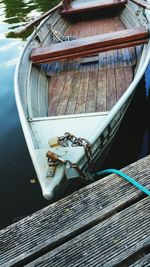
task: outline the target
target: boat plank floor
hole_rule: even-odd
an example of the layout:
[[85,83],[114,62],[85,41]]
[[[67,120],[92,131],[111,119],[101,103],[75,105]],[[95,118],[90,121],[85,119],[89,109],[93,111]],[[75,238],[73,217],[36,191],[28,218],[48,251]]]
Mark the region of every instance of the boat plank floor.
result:
[[[112,51],[104,52],[91,57],[76,59],[71,61],[51,63],[47,65],[47,73],[50,77],[49,90],[49,116],[76,114],[103,111],[108,111],[115,105],[117,101],[123,94],[131,82],[133,77],[133,66],[135,63],[136,59],[134,48],[125,48]],[[82,21],[71,25],[67,31],[66,35],[76,36],[78,38],[86,37],[114,31],[125,28],[123,24],[117,16],[110,18],[95,19],[88,22]],[[68,65],[67,70],[66,65]],[[124,74],[128,73],[128,75]]]
[[[123,94],[132,80],[132,68],[128,67],[125,71],[126,73],[130,73],[126,80],[124,73],[124,68],[119,68],[93,71],[83,72],[78,72],[68,71],[67,74],[59,74],[52,76],[51,81],[49,87],[49,116],[62,115],[66,115],[78,113],[83,113],[104,111],[108,111],[114,106],[117,101]],[[59,93],[60,88],[54,91],[54,82],[56,87],[57,83],[58,84],[64,87],[61,94],[59,97]],[[101,96],[100,102],[99,104],[96,98],[96,94]],[[59,98],[59,102],[55,106],[55,100]],[[65,82],[61,83],[62,79],[63,76]],[[79,107],[80,105],[85,106],[83,109]],[[101,81],[99,77],[103,77]],[[106,95],[103,91],[107,91]],[[56,94],[52,93],[53,90]],[[83,104],[83,100],[85,101]]]

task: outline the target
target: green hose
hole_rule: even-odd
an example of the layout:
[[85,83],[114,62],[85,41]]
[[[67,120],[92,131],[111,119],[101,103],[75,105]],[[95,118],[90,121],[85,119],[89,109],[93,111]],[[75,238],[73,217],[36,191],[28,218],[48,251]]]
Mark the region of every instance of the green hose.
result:
[[117,174],[132,184],[144,193],[148,195],[149,197],[150,195],[150,190],[149,190],[136,181],[132,178],[121,171],[116,169],[108,169],[100,171],[94,173],[93,175],[92,173],[93,178],[97,178],[95,177],[105,174],[113,173]]

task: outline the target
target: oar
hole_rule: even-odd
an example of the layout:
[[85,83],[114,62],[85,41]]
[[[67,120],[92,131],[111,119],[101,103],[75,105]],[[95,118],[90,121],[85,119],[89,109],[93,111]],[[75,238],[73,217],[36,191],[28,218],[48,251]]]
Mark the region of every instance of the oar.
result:
[[16,34],[20,34],[25,31],[40,23],[43,19],[50,15],[50,14],[56,10],[60,7],[62,6],[62,2],[61,1],[58,5],[46,12],[39,17],[32,21],[28,23],[23,26],[19,27],[15,32]]

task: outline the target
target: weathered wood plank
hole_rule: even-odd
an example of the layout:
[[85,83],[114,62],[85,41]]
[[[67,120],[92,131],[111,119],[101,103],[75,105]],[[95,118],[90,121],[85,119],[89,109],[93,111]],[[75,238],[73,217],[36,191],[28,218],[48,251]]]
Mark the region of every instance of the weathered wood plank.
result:
[[[91,30],[91,34],[99,35],[107,31],[109,27],[108,26],[111,22],[113,25],[116,25],[118,22],[121,28],[118,29],[124,29],[124,26],[117,17],[111,18],[113,19],[104,18],[87,22],[83,21],[72,24],[68,30],[67,31],[65,35],[70,35],[75,36],[78,38],[87,37],[88,33],[86,25],[89,23],[92,25]],[[111,64],[111,68],[126,66],[131,66],[135,64],[136,58],[134,48],[130,48],[126,49],[126,54],[122,48],[122,52],[120,49],[116,50],[113,51],[114,55],[114,64],[115,65]],[[65,63],[58,61],[60,62],[52,62],[48,64],[48,75],[52,75],[56,73],[58,73],[65,72],[65,68],[66,64],[63,64]],[[79,62],[85,61],[89,60],[89,56],[85,58],[77,59],[75,64],[75,61],[74,64],[74,68],[79,70],[84,71],[90,70],[92,65],[92,69],[98,68],[98,64],[87,64],[82,70],[82,67]],[[107,60],[109,63],[109,53],[111,52],[103,52],[99,54],[99,69],[103,69],[108,68],[107,64]],[[116,30],[116,26],[115,26],[114,31]],[[81,29],[78,32],[77,29]],[[90,56],[90,59],[94,57]],[[73,64],[72,66],[72,71],[73,69]],[[112,20],[115,21],[112,23]],[[106,23],[106,28],[105,26]]]
[[56,111],[58,107],[61,95],[62,94],[65,83],[65,74],[60,74],[58,75],[52,76],[51,79],[49,86],[49,116],[54,116],[56,113]]
[[[110,50],[112,51],[109,51],[105,54],[107,54],[107,63],[106,68],[108,69],[112,67],[113,65],[114,67],[114,50]],[[111,22],[110,24],[108,20],[107,23],[104,28],[106,32],[111,33],[111,32],[115,32],[116,31],[115,28],[114,18],[111,18]]]
[[49,88],[49,116],[68,114],[83,113],[104,111],[109,110],[114,106],[116,102],[122,95],[130,84],[132,80],[132,67],[127,68],[122,68],[103,70],[91,70],[86,72],[84,71],[81,72],[82,69],[75,71],[68,70],[67,75],[63,74],[52,76],[51,81]]
[[[141,192],[128,183],[124,181],[116,175],[111,175],[85,187],[71,195],[18,222],[0,231],[0,265],[6,267],[16,264],[18,267],[18,263],[22,262],[22,264],[33,258],[39,256],[44,251],[48,251],[77,234],[78,231],[82,232],[82,231],[103,220],[113,213],[132,203],[142,195]],[[139,182],[150,189],[150,167],[149,163],[150,157],[147,157],[130,165],[123,169],[129,175],[130,175]],[[138,217],[141,218],[141,224],[143,221],[143,217]],[[145,219],[147,215],[145,212]]]
[[73,78],[74,72],[70,72],[68,71],[65,78],[65,85],[64,83],[62,94],[61,94],[59,103],[57,107],[56,114],[57,115],[61,115],[66,113],[66,110],[69,96],[71,88],[71,86]]
[[133,71],[130,67],[128,68],[124,68],[124,72],[125,78],[126,88],[128,88],[130,84],[133,79]]
[[60,59],[60,60],[65,59],[66,59],[88,55],[95,53],[99,51],[101,52],[122,47],[131,46],[138,44],[145,43],[147,42],[148,33],[147,30],[141,27],[137,27],[137,28],[130,29],[126,29],[121,31],[104,33],[104,34],[79,39],[65,42],[61,43],[51,44],[53,45],[49,46],[34,48],[31,54],[30,58],[34,63],[49,62]]
[[118,101],[123,94],[127,88],[126,87],[125,79],[124,74],[124,69],[122,68],[117,68],[115,69],[116,85],[116,97]]
[[82,52],[75,52],[62,55],[56,55],[53,57],[49,57],[49,56],[43,59],[39,59],[33,62],[36,64],[36,63],[40,64],[41,63],[45,63],[55,61],[68,60],[83,57],[97,54],[98,53],[99,53],[112,50],[124,48],[128,47],[132,47],[137,46],[148,43],[148,39],[142,39],[140,40],[135,40],[119,44],[110,45],[96,48],[92,49],[84,50],[83,48]]
[[96,96],[97,80],[97,71],[91,71],[89,74],[89,80],[88,89],[86,103],[86,110],[85,108],[86,113],[93,112],[95,112],[96,106]]
[[62,3],[64,9],[68,9],[70,7],[71,1],[72,0],[63,0]]
[[[122,22],[119,18],[119,17],[116,16],[114,19],[115,30],[118,31],[123,30],[121,29],[125,28],[124,24]],[[124,66],[126,65],[124,64],[123,63],[124,59],[125,49],[123,48],[116,51],[116,52],[118,56],[117,59],[118,62],[116,63],[121,62],[121,66],[125,65]],[[130,47],[126,48],[129,49],[130,49]],[[132,46],[131,49],[134,49]],[[127,62],[127,58],[126,61],[124,62]]]
[[[65,73],[68,72],[68,77],[70,72],[72,82],[70,84],[70,97],[68,98],[69,102],[65,101],[63,105],[63,109],[60,108],[61,104],[61,100],[63,99],[63,95],[66,91],[60,92],[60,88],[57,89],[58,91],[57,95],[53,97],[52,103],[49,103],[49,115],[54,115],[53,108],[56,106],[57,110],[56,114],[63,115],[65,111],[67,114],[84,113],[86,109],[86,102],[90,101],[94,108],[94,98],[87,97],[87,91],[88,87],[91,92],[96,90],[97,100],[95,97],[95,109],[88,106],[87,112],[91,111],[106,111],[106,87],[109,93],[107,94],[108,100],[108,108],[110,109],[124,92],[131,82],[133,77],[133,73],[132,68],[125,70],[122,69],[123,66],[133,65],[135,61],[135,54],[134,49],[128,49],[121,49],[105,53],[101,53],[99,56],[99,65],[90,63],[91,64],[84,65],[80,64],[80,61],[73,61],[61,63],[61,67],[59,65],[60,73],[63,73],[64,81],[57,76],[57,78],[51,78],[54,79],[54,88],[60,79],[59,87],[63,88],[62,87],[67,81],[65,78]],[[117,17],[112,18],[106,18],[102,19],[103,23],[105,24],[101,25],[101,20],[93,20],[92,23],[88,23],[88,28],[85,21],[76,24],[71,26],[68,31],[74,33],[77,37],[81,37],[88,36],[94,34],[99,34],[105,32],[110,32],[117,29],[124,29],[124,26]],[[109,72],[113,73],[109,78],[108,74],[108,81],[106,84],[106,72],[101,72],[97,72],[98,68],[100,69],[115,69]],[[90,71],[96,71],[97,75],[93,80],[89,80]],[[73,71],[81,73],[85,72],[85,75],[76,74],[81,81],[74,79]],[[74,80],[76,80],[79,87],[79,93],[77,98],[76,90],[74,90],[74,86],[76,86],[76,81],[74,84]],[[60,99],[60,106],[59,104],[57,100]],[[94,80],[99,82],[94,84]],[[56,73],[58,73],[56,65]],[[100,76],[103,73],[104,77]],[[55,80],[58,78],[57,83]],[[131,56],[131,62],[129,60]],[[65,109],[65,104],[66,106],[66,112]],[[116,75],[113,77],[114,73]],[[85,59],[88,61],[88,58]],[[62,80],[62,84],[60,84]],[[62,96],[60,96],[62,92]]]
[[82,234],[50,252],[29,264],[28,267],[35,266],[57,266],[62,267],[66,266],[70,267],[89,266],[95,267],[100,266],[108,267],[119,266],[127,259],[142,249],[149,247],[150,249],[150,229],[149,225],[150,217],[150,204],[148,196],[147,198],[139,202],[115,215],[103,222],[93,227]]
[[63,14],[68,14],[81,13],[89,11],[101,9],[108,8],[116,7],[120,7],[124,6],[127,2],[126,0],[117,0],[119,1],[113,0],[105,0],[103,1],[93,1],[93,3],[87,2],[81,4],[75,3],[75,4],[71,6],[72,5],[67,5],[67,7],[63,9],[60,13]]
[[115,74],[115,70],[113,69],[108,69],[106,72],[107,80],[106,85],[107,83],[106,100],[106,109],[107,111],[111,110],[114,105],[115,102],[116,104],[116,85]]
[[66,114],[65,112],[66,115],[73,114],[75,113],[77,98],[80,85],[81,79],[81,73],[79,72],[75,73],[74,74],[73,81],[72,81],[70,94],[69,97],[66,110]]
[[87,96],[88,87],[89,81],[89,72],[82,72],[82,75],[79,89],[78,98],[77,100],[75,113],[77,114],[80,113],[85,113],[86,100]]
[[98,72],[98,82],[97,87],[96,104],[96,111],[106,111],[106,89],[107,85],[106,83],[107,79],[106,74],[106,70],[101,70],[99,71]]
[[135,264],[130,265],[130,267],[150,267],[150,253],[148,254],[139,260],[134,263]]

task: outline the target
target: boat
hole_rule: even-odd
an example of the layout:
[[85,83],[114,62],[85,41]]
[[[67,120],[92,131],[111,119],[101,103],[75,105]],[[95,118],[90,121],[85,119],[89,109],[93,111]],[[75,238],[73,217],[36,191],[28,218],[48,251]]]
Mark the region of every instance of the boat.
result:
[[150,4],[142,0],[73,0],[75,1],[65,0],[51,9],[35,28],[25,45],[16,68],[15,77],[15,96],[20,120],[27,145],[39,182],[43,196],[48,200],[54,197],[61,184],[77,178],[92,182],[92,175],[97,165],[100,167],[110,150],[122,120],[130,104],[140,80],[143,76],[150,59],[150,42],[149,38],[150,16]]

